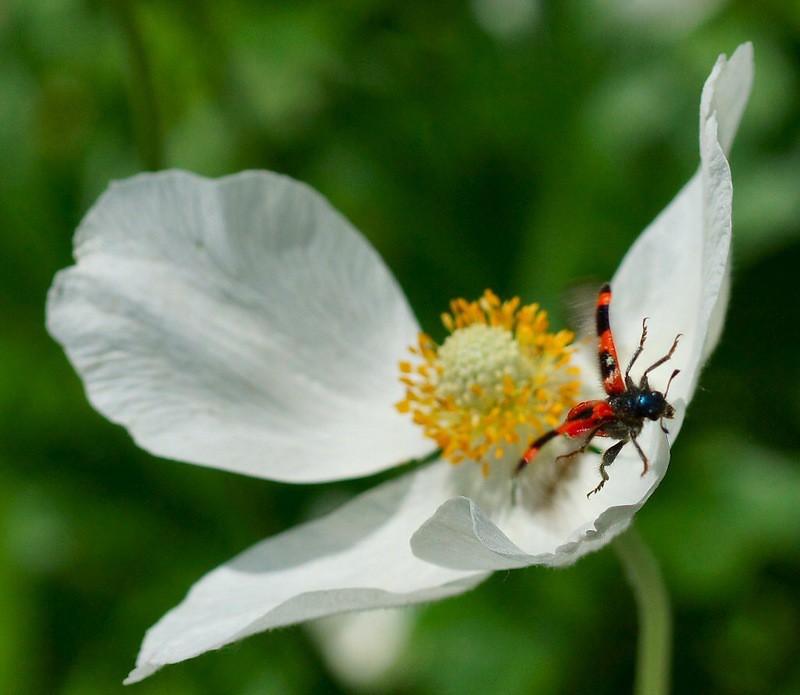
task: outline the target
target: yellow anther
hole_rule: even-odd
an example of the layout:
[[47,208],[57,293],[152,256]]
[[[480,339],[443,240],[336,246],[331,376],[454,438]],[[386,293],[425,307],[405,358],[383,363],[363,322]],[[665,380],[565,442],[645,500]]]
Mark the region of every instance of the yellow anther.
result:
[[570,363],[572,334],[568,331],[548,333],[548,317],[536,304],[521,306],[518,296],[504,303],[488,289],[478,301],[470,302],[460,297],[450,303],[450,312],[441,316],[449,335],[440,347],[427,334],[420,334],[417,345],[410,349],[420,363],[400,362],[401,381],[406,387],[406,398],[396,405],[401,412],[411,412],[413,419],[443,451],[443,456],[455,464],[467,458],[488,466],[483,457],[490,456],[498,460],[508,456],[519,456],[530,438],[557,424],[576,402],[579,394],[578,369]]

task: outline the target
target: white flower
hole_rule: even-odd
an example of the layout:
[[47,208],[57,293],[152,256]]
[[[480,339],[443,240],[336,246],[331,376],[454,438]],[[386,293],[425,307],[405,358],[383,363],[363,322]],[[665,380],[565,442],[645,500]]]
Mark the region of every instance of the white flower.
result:
[[[267,172],[248,172],[215,181],[176,171],[138,176],[111,187],[85,217],[75,237],[76,264],[57,275],[48,299],[47,324],[83,379],[91,403],[111,420],[125,425],[139,445],[155,455],[281,481],[324,481],[367,475],[428,454],[435,448],[419,427],[394,407],[405,398],[396,365],[418,341],[419,326],[394,278],[368,243],[317,192],[288,178]],[[652,464],[646,476],[635,450],[626,446],[611,470],[611,481],[595,496],[585,495],[598,484],[597,455],[587,452],[561,480],[546,479],[557,448],[514,479],[512,453],[495,450],[487,472],[468,461],[456,467],[439,459],[378,486],[332,513],[261,542],[199,580],[184,600],[148,631],[129,682],[141,680],[164,665],[181,661],[263,630],[344,611],[403,605],[455,595],[479,584],[492,570],[536,564],[562,566],[605,544],[624,529],[664,476],[670,458],[667,440],[654,422],[646,427],[639,440]],[[623,364],[637,346],[643,317],[649,317],[648,356],[662,356],[678,332],[684,335],[670,365],[682,369],[669,394],[677,416],[670,423],[670,440],[677,436],[701,368],[720,336],[728,295],[732,189],[727,155],[748,97],[752,78],[752,48],[748,43],[717,62],[703,90],[700,112],[700,170],[633,245],[613,278],[612,328]],[[569,357],[533,367],[497,336],[483,334],[478,342],[508,355],[510,380],[549,379],[557,411],[568,405]],[[592,357],[583,371],[583,394],[588,397],[596,376]]]
[[379,690],[400,672],[403,653],[411,636],[415,615],[412,608],[375,610],[356,613],[331,615],[309,623],[309,631],[332,675],[351,691]]

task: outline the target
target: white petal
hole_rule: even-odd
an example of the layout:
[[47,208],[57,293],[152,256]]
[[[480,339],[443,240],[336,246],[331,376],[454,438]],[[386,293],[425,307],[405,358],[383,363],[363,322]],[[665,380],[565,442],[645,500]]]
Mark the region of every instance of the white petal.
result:
[[177,171],[141,176],[113,185],[85,217],[75,237],[77,265],[59,273],[48,296],[48,329],[63,345],[85,384],[92,404],[107,417],[127,427],[139,445],[159,456],[285,481],[318,481],[365,475],[431,451],[419,428],[397,413],[392,405],[403,397],[396,366],[418,334],[418,324],[393,277],[369,243],[315,191],[286,177],[266,172],[248,172],[214,181]]
[[[576,467],[575,476],[561,485],[547,499],[538,499],[535,504],[519,503],[492,518],[472,499],[462,496],[449,499],[415,532],[411,542],[414,553],[420,558],[449,568],[465,570],[499,570],[534,565],[563,566],[573,563],[582,556],[603,546],[628,527],[634,515],[652,493],[665,472],[669,457],[669,448],[665,438],[650,430],[641,436],[642,446],[653,452],[648,475],[642,476],[642,464],[633,447],[625,447],[609,470],[611,481],[598,493],[587,498],[586,494],[600,482],[596,457],[583,456]],[[531,501],[536,495],[533,483],[523,474],[517,484],[522,486],[517,499]],[[556,452],[550,452],[550,461],[537,459],[532,466],[549,464]],[[548,458],[544,451],[539,457]]]
[[718,138],[725,155],[729,153],[751,92],[754,70],[753,45],[749,41],[739,46],[728,60],[724,55],[720,56],[704,86],[701,97],[701,125],[716,112],[720,123]]
[[498,570],[525,566],[532,563],[528,562],[529,556],[512,542],[470,498],[461,496],[449,500],[442,504],[433,516],[422,525],[412,538],[411,544],[414,552],[418,557],[452,568]]
[[449,484],[449,466],[438,462],[405,477],[386,483],[355,499],[333,513],[262,542],[208,574],[195,584],[185,599],[147,632],[135,668],[126,682],[140,681],[166,664],[179,662],[261,631],[327,615],[356,610],[399,606],[456,595],[474,586],[485,578],[485,574],[447,569],[421,561],[412,554],[408,540],[416,528],[437,509]]
[[642,318],[649,317],[647,347],[640,360],[640,368],[645,367],[666,353],[677,333],[684,334],[672,360],[653,374],[651,383],[662,390],[672,369],[682,369],[669,391],[674,398],[689,401],[695,389],[701,368],[719,338],[727,302],[730,266],[732,192],[731,173],[724,153],[732,141],[749,94],[753,76],[752,46],[747,44],[739,47],[730,60],[721,57],[704,87],[701,106],[700,133],[701,166],[699,171],[670,204],[642,234],[624,258],[612,281],[614,296],[611,311],[612,328],[623,365],[639,342]]

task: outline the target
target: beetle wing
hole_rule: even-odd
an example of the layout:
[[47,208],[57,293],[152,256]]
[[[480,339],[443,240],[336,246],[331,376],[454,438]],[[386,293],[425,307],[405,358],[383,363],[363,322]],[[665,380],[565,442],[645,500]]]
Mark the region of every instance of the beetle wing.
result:
[[615,345],[610,325],[609,313],[612,294],[610,286],[607,282],[600,290],[597,301],[596,314],[596,328],[598,339],[598,358],[601,377],[605,391],[609,396],[621,393],[626,389],[621,373]]

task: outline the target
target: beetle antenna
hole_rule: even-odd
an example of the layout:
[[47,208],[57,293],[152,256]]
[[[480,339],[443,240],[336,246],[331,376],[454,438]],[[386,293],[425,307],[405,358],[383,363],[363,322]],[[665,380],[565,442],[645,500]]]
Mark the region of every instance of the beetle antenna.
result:
[[680,373],[680,369],[675,369],[671,375],[664,393],[665,400],[668,394],[670,386],[674,378]]

